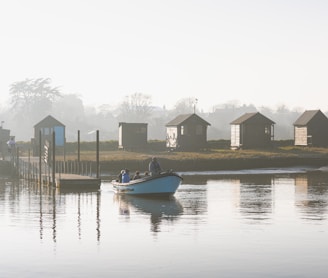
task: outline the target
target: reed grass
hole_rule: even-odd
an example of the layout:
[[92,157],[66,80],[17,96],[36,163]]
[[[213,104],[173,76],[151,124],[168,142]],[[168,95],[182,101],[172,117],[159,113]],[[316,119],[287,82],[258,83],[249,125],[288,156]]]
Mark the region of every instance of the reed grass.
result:
[[[211,149],[199,152],[182,152],[174,151],[176,152],[161,151],[141,152],[117,150],[113,151],[100,151],[99,156],[99,161],[125,161],[129,160],[134,161],[136,160],[141,161],[148,160],[153,156],[170,160],[178,161],[204,159],[210,160],[213,159],[243,159],[266,158],[276,158],[280,157],[284,158],[301,157],[321,157],[323,158],[328,157],[328,148],[314,148],[306,147],[304,148],[300,147],[282,147],[271,149],[234,150],[224,149]],[[80,161],[96,161],[96,151],[80,151]],[[77,152],[72,152],[65,155],[65,160],[77,160]],[[55,159],[60,160],[64,159],[64,155],[59,155]]]

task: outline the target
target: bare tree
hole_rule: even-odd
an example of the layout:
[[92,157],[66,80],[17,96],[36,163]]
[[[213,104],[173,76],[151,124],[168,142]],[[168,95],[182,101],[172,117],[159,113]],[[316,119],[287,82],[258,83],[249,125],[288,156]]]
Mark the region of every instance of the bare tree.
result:
[[183,98],[178,101],[175,105],[175,109],[174,109],[176,114],[189,114],[195,112],[197,109],[196,105],[198,100],[196,99],[198,98],[191,97],[189,98]]
[[132,121],[136,122],[145,121],[148,119],[151,114],[152,110],[151,103],[151,96],[145,94],[139,93],[135,93],[133,94],[125,97],[125,99],[120,106],[120,114],[119,118],[122,120],[127,121]]

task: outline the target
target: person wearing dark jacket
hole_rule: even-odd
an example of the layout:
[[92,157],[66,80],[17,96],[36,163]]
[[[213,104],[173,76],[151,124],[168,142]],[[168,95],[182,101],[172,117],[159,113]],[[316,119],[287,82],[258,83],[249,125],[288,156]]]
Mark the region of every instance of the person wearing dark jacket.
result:
[[151,175],[151,176],[158,175],[159,175],[161,171],[161,167],[156,157],[153,157],[149,164],[149,171]]

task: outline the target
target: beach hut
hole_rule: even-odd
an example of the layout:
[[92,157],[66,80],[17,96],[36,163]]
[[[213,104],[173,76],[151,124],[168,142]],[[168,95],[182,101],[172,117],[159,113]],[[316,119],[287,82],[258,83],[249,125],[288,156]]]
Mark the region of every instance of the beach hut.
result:
[[197,150],[202,149],[207,147],[207,128],[210,124],[199,116],[194,113],[192,114],[182,114],[178,116],[166,124],[166,147],[171,150]]
[[[33,152],[34,157],[40,155],[40,148],[42,152],[45,146],[49,147],[49,145],[52,141],[53,132],[55,132],[55,141],[56,151],[64,151],[65,141],[66,143],[65,130],[65,125],[64,125],[56,119],[50,115],[46,117],[34,126],[34,138],[32,138]],[[40,133],[41,135],[41,147],[40,144]]]
[[132,123],[120,122],[119,125],[119,149],[132,150],[142,150],[146,148],[147,146],[147,134],[148,130],[147,128],[148,124],[146,123]]
[[325,114],[324,114],[319,110],[306,110],[294,123],[294,146],[306,146],[327,147],[328,145],[328,119]]
[[246,113],[240,117],[236,119],[230,123],[231,127],[231,149],[237,149],[241,148],[245,149],[250,148],[263,148],[272,146],[272,142],[274,138],[274,122],[258,112],[251,113]]

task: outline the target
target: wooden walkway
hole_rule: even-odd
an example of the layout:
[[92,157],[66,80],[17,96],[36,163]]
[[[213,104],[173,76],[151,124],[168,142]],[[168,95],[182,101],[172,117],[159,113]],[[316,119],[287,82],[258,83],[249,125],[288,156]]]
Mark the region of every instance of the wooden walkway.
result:
[[66,187],[70,186],[71,187],[73,186],[77,188],[79,187],[83,188],[88,187],[96,187],[100,186],[101,182],[101,179],[87,176],[84,176],[76,174],[64,174],[56,173],[55,177],[55,181],[56,187]]
[[[82,174],[74,173],[75,172],[81,172],[80,168],[83,169],[83,165],[77,164],[74,161],[74,165],[68,163],[63,161],[57,161],[55,170],[54,181],[53,178],[53,171],[51,166],[50,166],[41,159],[41,170],[40,167],[40,157],[21,157],[17,164],[18,172],[19,176],[25,179],[42,182],[40,183],[51,185],[61,189],[65,188],[78,189],[100,189],[101,179],[93,176],[91,170],[89,171],[88,176],[85,172],[82,176]],[[87,168],[84,164],[84,169]]]

